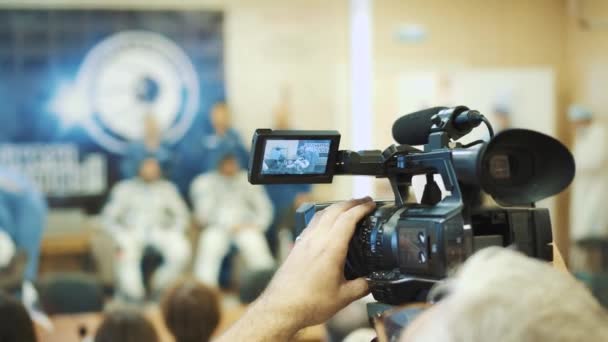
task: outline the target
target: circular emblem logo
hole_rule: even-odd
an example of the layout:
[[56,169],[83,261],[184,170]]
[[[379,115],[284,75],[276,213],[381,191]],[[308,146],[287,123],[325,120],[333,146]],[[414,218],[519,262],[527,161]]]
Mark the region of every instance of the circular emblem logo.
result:
[[85,124],[86,129],[96,141],[110,151],[122,153],[130,140],[142,139],[144,120],[147,115],[154,115],[165,140],[171,143],[180,139],[189,128],[199,108],[200,89],[197,73],[191,61],[184,51],[172,41],[157,33],[145,31],[124,31],[108,37],[95,46],[86,56],[77,76],[77,83],[81,89],[90,114]]

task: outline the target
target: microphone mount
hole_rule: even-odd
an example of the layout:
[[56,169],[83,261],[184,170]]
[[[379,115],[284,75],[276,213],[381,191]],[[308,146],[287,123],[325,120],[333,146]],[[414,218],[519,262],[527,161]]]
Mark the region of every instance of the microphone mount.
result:
[[[428,143],[424,145],[425,152],[449,147],[450,141],[457,140],[471,132],[474,128],[487,121],[484,116],[475,110],[472,110],[465,106],[458,106],[450,108],[446,108],[431,117],[432,126],[431,127],[431,132],[428,139]],[[489,128],[492,136],[493,134],[490,127]]]

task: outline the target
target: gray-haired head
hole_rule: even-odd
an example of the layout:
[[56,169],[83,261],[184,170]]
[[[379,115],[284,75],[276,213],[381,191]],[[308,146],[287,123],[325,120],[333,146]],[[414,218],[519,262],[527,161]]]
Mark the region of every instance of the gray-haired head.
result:
[[527,257],[515,251],[496,247],[490,247],[480,251],[468,259],[453,278],[448,279],[446,296],[415,320],[402,335],[402,341],[467,341],[471,342],[492,341],[510,342],[521,341],[608,341],[608,314],[587,288],[566,271],[554,268],[548,263]]

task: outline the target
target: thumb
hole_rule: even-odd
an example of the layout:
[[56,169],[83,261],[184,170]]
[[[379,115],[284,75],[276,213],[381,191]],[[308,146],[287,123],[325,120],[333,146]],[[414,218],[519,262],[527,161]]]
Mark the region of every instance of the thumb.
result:
[[343,300],[349,303],[365,296],[370,293],[370,289],[368,283],[365,278],[357,278],[357,279],[349,281],[342,285],[341,294]]

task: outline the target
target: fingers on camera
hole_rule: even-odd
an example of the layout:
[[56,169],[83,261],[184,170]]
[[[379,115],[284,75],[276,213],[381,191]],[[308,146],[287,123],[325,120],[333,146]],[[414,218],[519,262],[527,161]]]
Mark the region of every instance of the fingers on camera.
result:
[[[369,196],[359,199],[354,199],[333,204],[325,209],[316,213],[307,227],[299,236],[303,236],[317,230],[319,227],[326,232],[335,225],[352,225],[354,230],[354,225],[367,213],[376,205]],[[346,231],[352,233],[352,229]]]
[[363,297],[370,293],[370,289],[367,280],[364,278],[358,278],[347,282],[343,284],[342,289],[342,294],[344,298],[347,302],[351,302],[355,300]]
[[323,223],[330,226],[326,228],[332,227],[338,217],[345,212],[358,205],[371,201],[371,197],[365,197],[358,199],[354,199],[347,201],[339,202],[332,205],[327,208],[323,218]]
[[375,207],[375,202],[370,200],[362,203],[349,209],[348,211],[342,213],[337,220],[334,226],[336,230],[336,233],[346,237],[340,241],[344,241],[343,246],[345,248],[347,248],[349,242],[354,232],[357,223],[361,220],[372,211]]
[[308,225],[305,231],[309,229],[310,229],[314,228],[318,226],[320,221],[324,215],[326,211],[326,209],[316,212],[312,219]]

